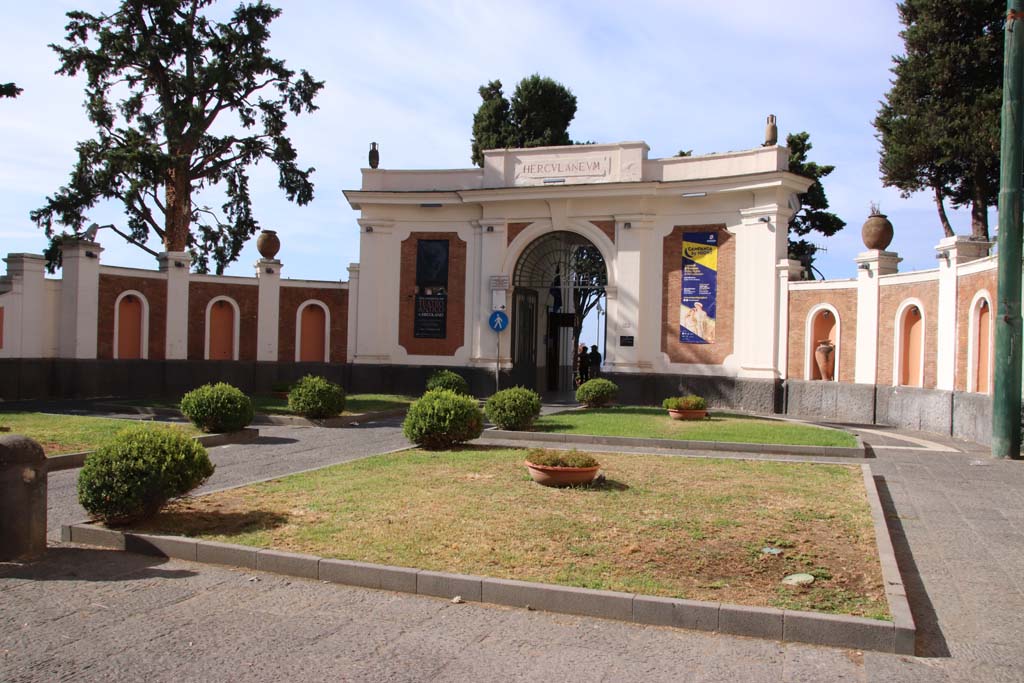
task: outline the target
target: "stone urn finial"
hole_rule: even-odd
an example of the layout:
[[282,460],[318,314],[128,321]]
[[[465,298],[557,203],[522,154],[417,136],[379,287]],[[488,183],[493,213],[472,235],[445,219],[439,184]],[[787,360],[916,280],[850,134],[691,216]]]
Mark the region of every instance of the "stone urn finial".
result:
[[881,213],[878,204],[870,203],[871,213],[862,226],[862,240],[867,249],[884,251],[892,241],[894,232],[892,223],[887,219],[886,215]]
[[379,165],[379,154],[378,143],[374,142],[371,142],[371,147],[368,156],[368,162],[371,169],[377,169]]
[[276,256],[280,249],[281,243],[275,230],[262,230],[257,239],[257,248],[260,254],[264,259],[273,260]]
[[765,132],[765,141],[762,145],[766,147],[776,145],[778,141],[778,131],[775,114],[767,115],[767,118]]

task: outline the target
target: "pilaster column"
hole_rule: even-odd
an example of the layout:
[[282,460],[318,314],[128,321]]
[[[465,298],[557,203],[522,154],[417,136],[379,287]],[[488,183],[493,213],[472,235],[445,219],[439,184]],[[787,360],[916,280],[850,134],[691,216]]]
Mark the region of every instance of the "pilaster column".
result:
[[358,342],[359,283],[360,267],[359,263],[351,263],[348,267],[348,288],[347,325],[346,363],[352,363],[355,356]]
[[184,359],[188,358],[189,294],[189,280],[191,257],[188,252],[177,251],[173,252],[164,252],[158,255],[159,270],[167,275],[167,304],[165,358],[169,360]]
[[[607,332],[604,365],[612,371],[638,372],[649,371],[660,352],[661,308],[652,306],[640,307],[640,301],[660,301],[660,292],[651,285],[658,282],[647,276],[656,274],[660,279],[661,242],[650,238],[654,224],[652,216],[641,214],[615,216],[615,246],[614,281],[609,278],[609,286],[606,290],[606,328]],[[620,346],[619,341],[622,336],[634,337],[634,346]],[[658,264],[656,270],[644,264]]]
[[896,273],[901,259],[897,253],[879,250],[869,250],[858,255],[855,259],[858,271],[855,383],[875,384],[877,371],[879,316],[879,276]]
[[62,278],[60,294],[58,336],[58,358],[96,358],[97,349],[98,293],[99,272],[101,247],[95,242],[67,239],[62,245]]
[[255,265],[258,288],[257,349],[257,361],[278,361],[280,292],[280,272],[282,265],[280,260],[261,258]]
[[10,286],[10,291],[13,295],[5,300],[3,333],[4,337],[0,346],[0,357],[15,358],[38,358],[44,356],[44,322],[49,312],[44,299],[45,258],[40,255],[21,253],[11,253],[5,259],[7,274],[0,282]]
[[971,240],[968,236],[955,236],[942,239],[936,247],[936,252],[939,268],[939,286],[937,320],[938,337],[937,342],[937,388],[943,390],[955,390],[956,363],[958,336],[957,308],[958,288],[958,272],[960,264],[988,256],[992,242]]

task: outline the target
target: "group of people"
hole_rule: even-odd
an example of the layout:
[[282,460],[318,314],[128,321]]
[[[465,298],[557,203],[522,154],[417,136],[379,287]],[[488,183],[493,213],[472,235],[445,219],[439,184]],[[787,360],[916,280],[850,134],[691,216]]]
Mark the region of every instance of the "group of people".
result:
[[592,345],[589,353],[585,344],[580,344],[576,356],[576,382],[577,386],[591,379],[599,377],[602,358],[597,345]]

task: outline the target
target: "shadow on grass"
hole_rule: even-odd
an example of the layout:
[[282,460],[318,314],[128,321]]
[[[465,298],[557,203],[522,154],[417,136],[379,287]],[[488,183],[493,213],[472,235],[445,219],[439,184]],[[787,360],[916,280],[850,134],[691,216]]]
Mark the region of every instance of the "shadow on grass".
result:
[[286,524],[289,520],[288,516],[268,510],[257,510],[240,512],[203,511],[185,510],[171,510],[159,514],[155,517],[143,523],[132,525],[130,531],[145,532],[193,537],[208,534],[213,534],[231,537],[261,531],[268,531]]

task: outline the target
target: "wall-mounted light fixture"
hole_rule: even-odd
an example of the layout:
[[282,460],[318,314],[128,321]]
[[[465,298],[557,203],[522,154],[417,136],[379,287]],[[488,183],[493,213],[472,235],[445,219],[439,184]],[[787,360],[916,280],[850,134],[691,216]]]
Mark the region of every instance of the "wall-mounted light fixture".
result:
[[174,266],[177,268],[184,268],[185,266],[184,262],[175,260],[177,261],[174,261]]
[[564,184],[566,179],[562,178],[547,178],[543,180],[543,184]]
[[265,269],[265,273],[268,274],[273,274],[274,272],[273,268],[270,267],[266,267]]
[[490,225],[489,225],[484,229],[489,233],[493,233],[494,231],[494,226]]
[[690,192],[688,193],[683,193],[681,196],[684,198],[699,198],[708,196],[706,192]]
[[439,208],[443,207],[441,203],[421,203],[419,206],[422,208]]
[[869,271],[872,269],[871,268],[870,264],[866,263],[862,263],[858,265],[858,269],[863,270]]
[[85,256],[88,258],[94,258],[92,259],[98,258],[96,253],[92,251],[88,250],[85,251]]
[[950,253],[947,251],[941,251],[936,253],[936,260],[944,260],[947,266],[950,264]]
[[768,216],[760,216],[757,220],[758,222],[765,223],[770,223],[772,219]]
[[367,233],[373,233],[373,227],[371,226],[366,226],[365,231]]
[[625,222],[623,226],[625,228],[624,229],[628,230],[632,228],[631,222]]

